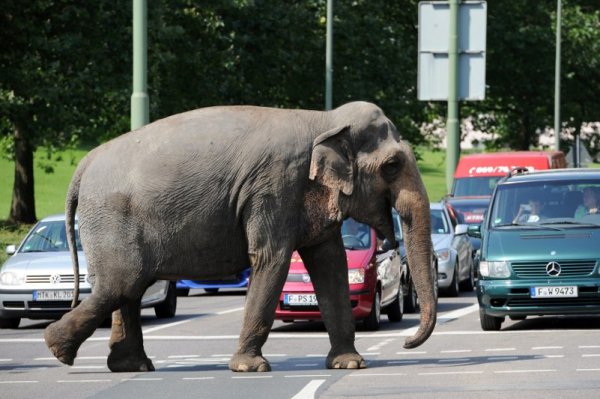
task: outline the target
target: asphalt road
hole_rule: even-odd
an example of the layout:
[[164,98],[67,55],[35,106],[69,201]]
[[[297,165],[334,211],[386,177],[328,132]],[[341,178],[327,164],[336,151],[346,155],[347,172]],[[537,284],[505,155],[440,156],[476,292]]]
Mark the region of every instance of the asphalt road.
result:
[[167,320],[156,320],[152,310],[143,310],[143,325],[146,351],[157,369],[151,373],[111,373],[106,366],[109,329],[101,328],[80,348],[74,367],[64,366],[52,357],[43,341],[42,334],[47,322],[24,320],[19,330],[0,330],[0,397],[5,398],[192,398],[297,399],[322,398],[544,398],[600,398],[600,317],[557,317],[531,318],[517,322],[506,320],[501,332],[484,332],[480,330],[475,293],[463,293],[457,298],[440,298],[438,309],[438,324],[431,338],[419,348],[408,350],[401,348],[405,338],[413,333],[418,324],[418,315],[406,314],[401,323],[389,323],[384,315],[381,330],[375,333],[357,329],[356,347],[367,360],[368,368],[361,370],[327,370],[324,365],[330,342],[321,322],[286,323],[276,322],[263,351],[274,369],[269,373],[234,373],[228,370],[227,362],[236,349],[245,297],[243,291],[226,291],[213,296],[191,290],[191,296],[179,299],[177,317]]

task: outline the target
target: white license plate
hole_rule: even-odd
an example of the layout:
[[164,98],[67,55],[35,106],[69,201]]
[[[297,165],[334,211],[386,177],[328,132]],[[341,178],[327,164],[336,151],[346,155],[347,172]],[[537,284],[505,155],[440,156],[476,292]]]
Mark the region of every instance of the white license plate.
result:
[[284,294],[284,304],[292,306],[318,306],[316,295],[314,294]]
[[555,298],[574,297],[578,296],[578,286],[553,286],[551,287],[530,287],[530,293],[532,298]]
[[33,301],[52,301],[73,300],[73,290],[41,290],[33,292]]

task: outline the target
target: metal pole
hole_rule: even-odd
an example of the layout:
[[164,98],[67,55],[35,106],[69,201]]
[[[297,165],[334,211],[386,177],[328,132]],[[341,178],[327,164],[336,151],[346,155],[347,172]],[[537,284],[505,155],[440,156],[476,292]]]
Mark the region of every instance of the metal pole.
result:
[[325,102],[325,110],[331,110],[332,106],[332,57],[333,35],[333,0],[327,0],[326,34],[326,79]]
[[561,7],[562,9],[561,0],[557,0],[557,19],[556,24],[555,67],[555,93],[554,116],[555,147],[556,150],[560,150],[560,134],[561,130],[560,113],[560,86],[561,64]]
[[133,0],[133,92],[131,98],[131,130],[137,129],[149,122],[149,98],[147,92],[147,0]]
[[459,4],[460,0],[449,0],[450,11],[449,32],[448,72],[449,74],[448,79],[449,83],[448,92],[447,138],[447,158],[446,179],[448,193],[452,187],[453,175],[457,165],[460,152],[459,112],[458,93],[458,30]]

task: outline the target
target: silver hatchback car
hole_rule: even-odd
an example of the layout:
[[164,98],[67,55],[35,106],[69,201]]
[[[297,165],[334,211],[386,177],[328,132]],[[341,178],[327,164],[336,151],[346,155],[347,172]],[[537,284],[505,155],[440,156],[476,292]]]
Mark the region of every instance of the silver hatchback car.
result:
[[[38,319],[57,319],[70,310],[74,287],[74,274],[66,238],[65,215],[54,215],[43,219],[33,227],[19,246],[9,245],[6,252],[12,256],[5,262],[0,270],[0,328],[18,328],[21,318]],[[161,280],[148,287],[142,299],[142,308],[154,307],[157,318],[175,317],[177,302],[175,282]],[[80,300],[84,300],[91,292],[91,285],[88,280],[85,257],[80,244],[76,225],[76,233],[80,270]]]

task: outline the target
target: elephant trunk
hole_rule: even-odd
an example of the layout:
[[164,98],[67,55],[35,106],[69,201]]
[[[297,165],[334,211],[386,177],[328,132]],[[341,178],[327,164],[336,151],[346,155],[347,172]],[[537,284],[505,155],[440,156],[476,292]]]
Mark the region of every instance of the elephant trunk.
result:
[[412,200],[406,201],[398,200],[396,207],[403,219],[404,238],[410,272],[416,289],[420,304],[420,324],[417,333],[405,340],[404,348],[410,349],[418,346],[425,342],[432,333],[436,323],[437,305],[437,297],[434,291],[436,274],[433,269],[436,265],[432,261],[432,249],[429,201],[424,188],[411,193]]

